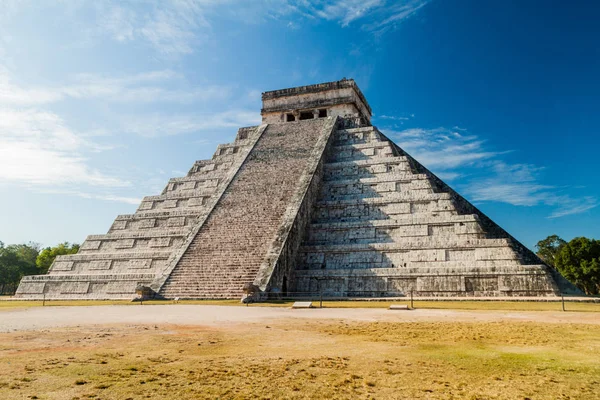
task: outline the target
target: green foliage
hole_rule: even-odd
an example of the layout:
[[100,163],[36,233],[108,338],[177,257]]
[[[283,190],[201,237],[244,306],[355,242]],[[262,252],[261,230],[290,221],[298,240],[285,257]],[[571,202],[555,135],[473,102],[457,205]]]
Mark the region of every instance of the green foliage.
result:
[[551,235],[545,239],[538,242],[536,246],[537,252],[536,254],[546,263],[554,267],[555,265],[555,260],[556,256],[561,249],[567,242],[563,240],[563,239],[556,235]]
[[47,273],[54,260],[57,256],[62,255],[74,254],[78,252],[80,245],[78,244],[71,244],[67,242],[62,243],[54,247],[48,247],[42,250],[37,257],[35,263],[37,266],[41,275]]
[[0,241],[0,294],[7,292],[13,292],[16,288],[22,276],[38,273],[35,261],[39,252],[39,245],[34,243],[14,245],[6,246]]
[[600,293],[600,241],[583,237],[577,237],[561,247],[555,258],[555,266],[562,275],[578,287],[588,295],[595,295]]

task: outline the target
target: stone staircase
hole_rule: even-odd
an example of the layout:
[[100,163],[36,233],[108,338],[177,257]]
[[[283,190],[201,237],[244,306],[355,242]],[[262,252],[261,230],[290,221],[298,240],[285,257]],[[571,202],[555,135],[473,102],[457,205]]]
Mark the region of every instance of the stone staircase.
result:
[[490,234],[482,222],[480,213],[465,213],[463,209],[475,209],[452,190],[442,191],[435,185],[435,176],[398,148],[373,126],[337,131],[324,168],[324,175],[320,195],[314,207],[313,218],[299,252],[295,274],[295,290],[299,292],[316,292],[322,289],[327,296],[386,296],[412,292],[418,295],[453,296],[556,295],[557,288],[544,265],[531,264],[532,255],[524,253],[524,247],[507,234],[498,236],[502,229],[494,225],[494,234]]
[[253,282],[266,257],[282,226],[285,214],[291,200],[299,189],[299,181],[310,161],[313,148],[321,135],[327,119],[269,125],[209,216],[158,293],[165,298],[241,298],[244,284]]

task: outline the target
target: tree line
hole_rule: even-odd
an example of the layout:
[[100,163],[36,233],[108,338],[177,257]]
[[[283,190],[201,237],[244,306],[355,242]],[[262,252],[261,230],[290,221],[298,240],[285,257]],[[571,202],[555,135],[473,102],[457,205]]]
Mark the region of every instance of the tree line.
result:
[[538,242],[536,246],[537,254],[545,263],[554,268],[564,277],[576,286],[587,295],[596,295],[600,294],[600,240],[591,239],[584,237],[577,237],[568,242],[556,235],[552,235]]
[[6,245],[0,240],[0,295],[7,294],[14,294],[22,277],[28,275],[46,274],[57,255],[75,254],[79,249],[79,244],[71,244],[67,242],[61,243],[53,247],[47,247],[42,249],[40,245],[36,243]]

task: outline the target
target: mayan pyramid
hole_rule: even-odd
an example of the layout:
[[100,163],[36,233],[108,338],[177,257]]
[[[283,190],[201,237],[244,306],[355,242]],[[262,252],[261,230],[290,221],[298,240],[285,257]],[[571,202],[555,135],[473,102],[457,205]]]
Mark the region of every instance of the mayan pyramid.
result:
[[196,161],[186,176],[171,179],[161,194],[144,198],[135,214],[118,216],[107,234],[88,236],[77,255],[58,256],[47,275],[24,277],[15,296],[22,298],[107,299],[132,299],[141,286],[158,298],[242,298],[244,286],[255,288],[259,297],[290,295],[299,297],[320,291],[326,296],[354,297],[407,295],[410,291],[416,296],[552,296],[561,292],[550,269],[525,247],[371,125],[371,108],[353,80],[345,80],[263,93],[262,125],[239,129],[234,143],[219,145],[212,159]]

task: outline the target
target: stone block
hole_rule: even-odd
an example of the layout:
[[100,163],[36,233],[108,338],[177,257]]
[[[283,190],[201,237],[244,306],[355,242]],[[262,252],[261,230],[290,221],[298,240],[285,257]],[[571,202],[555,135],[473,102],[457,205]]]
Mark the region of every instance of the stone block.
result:
[[175,208],[178,206],[178,200],[166,200],[162,202],[161,207],[162,208],[164,209]]
[[475,249],[447,249],[447,261],[473,261],[477,260],[477,254]]
[[308,301],[309,302],[301,301],[297,301],[293,303],[292,308],[295,309],[302,309],[313,308],[312,302]]
[[137,225],[138,229],[150,229],[155,227],[156,225],[156,219],[152,218],[146,218],[148,219],[143,219],[138,222]]
[[149,243],[149,247],[166,247],[170,246],[171,242],[171,238],[169,237],[158,237],[156,238],[152,238]]
[[133,259],[128,261],[128,268],[131,269],[147,269],[151,268],[152,264],[152,260],[150,259]]
[[196,187],[196,182],[194,181],[189,181],[185,182],[182,182],[178,188],[180,190],[194,190]]
[[114,245],[114,248],[119,249],[129,249],[134,247],[135,243],[135,239],[120,239],[122,240],[117,240]]
[[138,210],[142,211],[143,210],[149,210],[153,209],[154,203],[151,201],[143,201],[140,205],[138,209]]
[[97,250],[99,249],[101,245],[101,241],[93,241],[87,240],[81,245],[80,249],[83,250]]
[[116,220],[115,222],[114,220],[112,227],[111,225],[111,230],[122,230],[127,228],[127,221],[123,220]]
[[45,286],[45,282],[36,282],[22,281],[19,286],[17,292],[17,294],[43,294],[44,292]]
[[200,197],[193,197],[189,199],[188,198],[187,205],[189,207],[199,207],[203,206],[204,202],[204,198]]
[[74,264],[72,261],[55,261],[52,266],[51,271],[55,272],[62,271],[69,271],[73,270]]
[[411,291],[415,292],[417,289],[417,278],[407,277],[389,277],[387,280],[387,292],[397,292],[402,293],[406,295],[410,295]]
[[173,218],[168,218],[167,222],[167,226],[172,227],[181,227],[185,226],[186,218],[187,217],[171,217]]
[[90,261],[87,266],[87,269],[92,270],[107,270],[111,269],[112,264],[112,260],[93,260],[95,261]]
[[456,293],[465,292],[463,278],[460,276],[439,275],[437,276],[423,276],[417,278],[417,291],[426,293],[431,292],[435,293],[452,292]]
[[88,293],[89,288],[90,284],[89,282],[75,281],[66,281],[61,283],[60,288],[60,294],[84,294]]
[[480,294],[478,295],[483,295],[491,293],[497,293],[499,289],[499,278],[496,276],[487,277],[483,276],[477,276],[473,277],[465,277],[465,292],[476,292]]

